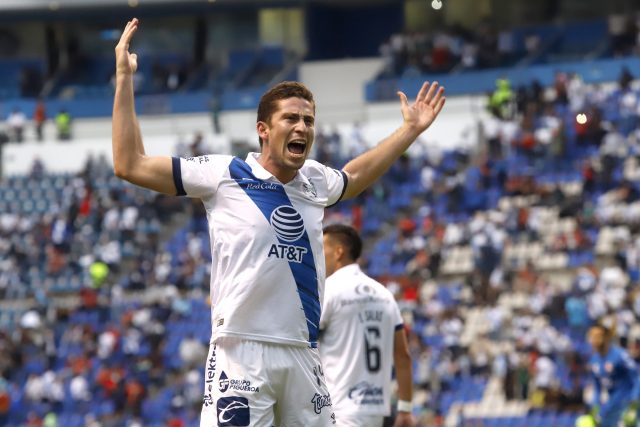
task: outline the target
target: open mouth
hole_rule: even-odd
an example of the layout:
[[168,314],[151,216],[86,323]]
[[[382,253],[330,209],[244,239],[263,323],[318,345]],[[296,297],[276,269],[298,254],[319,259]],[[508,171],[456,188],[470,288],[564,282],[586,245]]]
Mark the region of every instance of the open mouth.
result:
[[287,144],[287,148],[290,153],[299,155],[304,153],[306,148],[306,142],[301,140],[296,140],[292,141]]

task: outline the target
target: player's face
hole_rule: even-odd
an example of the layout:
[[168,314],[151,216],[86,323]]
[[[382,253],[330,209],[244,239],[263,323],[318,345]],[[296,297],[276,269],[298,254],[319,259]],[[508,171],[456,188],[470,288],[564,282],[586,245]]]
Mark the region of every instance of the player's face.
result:
[[588,333],[588,340],[591,346],[594,350],[599,351],[604,348],[607,340],[604,330],[598,327],[596,328],[591,328]]
[[263,142],[260,160],[261,165],[284,183],[291,180],[302,166],[307,158],[314,140],[315,122],[314,105],[310,102],[301,98],[294,97],[277,101],[279,107],[272,115],[269,123],[263,122],[258,122],[257,127],[258,133]]
[[334,273],[337,269],[338,262],[339,256],[338,249],[339,245],[328,235],[324,235],[323,239],[325,260],[326,272],[327,277]]

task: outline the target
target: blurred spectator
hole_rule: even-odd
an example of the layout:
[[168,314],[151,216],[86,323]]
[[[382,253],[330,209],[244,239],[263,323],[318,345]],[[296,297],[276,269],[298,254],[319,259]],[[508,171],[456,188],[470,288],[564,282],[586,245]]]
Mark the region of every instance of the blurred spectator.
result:
[[92,397],[91,391],[89,383],[87,379],[84,375],[75,375],[71,380],[69,385],[69,389],[71,398],[75,401],[82,402],[89,402]]
[[42,426],[45,427],[58,427],[58,420],[57,415],[53,412],[48,412],[43,419],[43,423]]
[[613,14],[608,16],[608,29],[611,46],[614,56],[627,56],[631,54],[636,43],[636,36],[637,32],[636,23],[631,14]]
[[96,260],[91,264],[89,268],[89,272],[91,279],[91,286],[95,289],[100,289],[105,282],[108,277],[109,273],[109,266],[104,262],[100,260]]
[[533,406],[538,407],[542,407],[548,394],[556,384],[556,365],[548,353],[542,353],[535,359],[533,374],[534,396],[532,403]]
[[41,159],[37,154],[34,158],[29,175],[32,179],[38,180],[42,179],[45,173],[45,169],[44,164]]
[[178,64],[171,64],[168,68],[166,80],[166,87],[169,91],[173,92],[177,90],[184,81],[185,78],[184,71]]
[[192,143],[189,145],[190,153],[189,157],[198,157],[210,152],[209,148],[205,146],[204,135],[199,131],[194,134]]
[[569,324],[572,330],[573,337],[577,339],[583,337],[590,322],[587,306],[584,298],[577,294],[574,294],[565,301],[565,311],[566,311]]
[[136,378],[126,380],[125,386],[126,404],[126,410],[134,416],[139,418],[142,414],[142,405],[146,392],[144,385]]
[[497,117],[503,119],[509,119],[513,117],[513,103],[515,99],[510,84],[509,80],[505,78],[496,80],[496,89],[491,95],[489,101],[489,110]]
[[208,349],[190,334],[181,341],[179,348],[179,357],[187,368],[191,369],[201,365],[206,358],[207,354],[206,353]]
[[9,411],[11,407],[12,402],[10,393],[9,388],[9,384],[6,379],[2,376],[0,376],[0,425],[7,425]]
[[71,139],[71,130],[72,118],[68,111],[62,108],[56,115],[54,120],[55,120],[56,127],[58,136],[58,140],[65,141]]
[[34,110],[32,119],[34,124],[36,135],[38,141],[43,141],[43,130],[44,124],[47,118],[46,115],[46,109],[45,104],[43,100],[39,98],[37,102]]
[[212,120],[213,130],[216,135],[222,133],[222,129],[220,119],[220,115],[222,108],[222,94],[220,90],[214,90],[211,96],[210,104],[210,108]]
[[7,118],[7,124],[9,127],[10,133],[10,137],[11,141],[21,143],[24,139],[24,130],[27,120],[26,115],[22,112],[20,108],[15,107],[12,111]]

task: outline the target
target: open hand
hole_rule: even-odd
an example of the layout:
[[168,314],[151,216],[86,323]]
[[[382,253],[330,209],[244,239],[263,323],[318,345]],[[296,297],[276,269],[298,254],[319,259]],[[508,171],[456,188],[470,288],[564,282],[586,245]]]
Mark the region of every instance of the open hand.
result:
[[137,55],[134,53],[129,53],[130,42],[138,27],[139,22],[137,18],[134,18],[127,23],[119,41],[115,48],[116,58],[116,75],[131,75],[135,73],[137,69]]
[[433,82],[430,86],[428,82],[424,82],[413,104],[409,105],[407,97],[403,92],[399,91],[398,96],[400,97],[402,114],[405,124],[415,129],[420,133],[428,128],[438,115],[442,109],[445,103],[444,91],[444,87],[439,87],[438,82]]

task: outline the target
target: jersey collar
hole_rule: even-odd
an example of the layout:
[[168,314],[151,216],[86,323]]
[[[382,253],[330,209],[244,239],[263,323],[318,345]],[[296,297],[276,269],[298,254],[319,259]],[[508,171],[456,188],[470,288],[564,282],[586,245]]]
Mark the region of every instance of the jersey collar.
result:
[[[255,177],[261,180],[268,180],[280,182],[277,178],[264,168],[258,161],[260,154],[261,153],[251,152],[247,155],[245,162],[250,166]],[[282,185],[288,185],[294,182],[299,181],[305,183],[309,183],[308,179],[298,170],[293,180],[288,183]]]
[[358,263],[353,263],[342,267],[335,271],[331,276],[331,277],[336,276],[349,275],[353,275],[358,273],[362,270],[361,269]]

